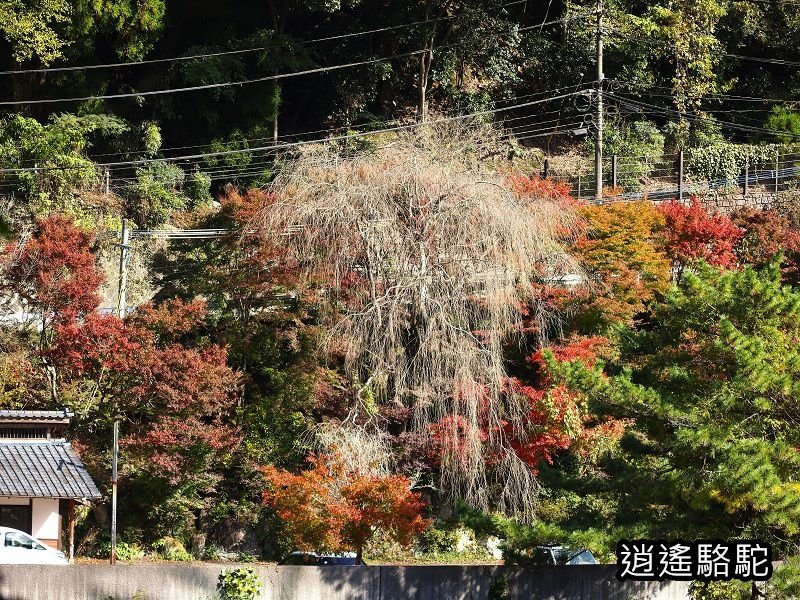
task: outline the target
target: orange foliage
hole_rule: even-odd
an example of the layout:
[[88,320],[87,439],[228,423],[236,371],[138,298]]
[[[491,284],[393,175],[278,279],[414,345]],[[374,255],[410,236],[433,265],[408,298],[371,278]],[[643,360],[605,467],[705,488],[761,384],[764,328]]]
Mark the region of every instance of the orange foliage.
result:
[[665,291],[669,282],[669,262],[659,246],[660,242],[659,234],[664,226],[664,218],[651,202],[647,201],[621,202],[581,207],[580,212],[584,219],[584,230],[571,249],[587,271],[593,293],[582,308],[582,312],[596,325],[597,323],[630,322],[636,314],[641,312],[657,293]]
[[263,505],[270,506],[284,523],[286,535],[298,549],[310,551],[356,551],[360,563],[364,546],[379,529],[391,539],[407,547],[416,535],[424,531],[430,523],[420,515],[425,506],[419,494],[411,491],[409,479],[399,476],[385,476],[355,472],[347,469],[339,455],[312,455],[308,458],[311,468],[296,474],[270,465],[261,469],[268,485],[262,496]]

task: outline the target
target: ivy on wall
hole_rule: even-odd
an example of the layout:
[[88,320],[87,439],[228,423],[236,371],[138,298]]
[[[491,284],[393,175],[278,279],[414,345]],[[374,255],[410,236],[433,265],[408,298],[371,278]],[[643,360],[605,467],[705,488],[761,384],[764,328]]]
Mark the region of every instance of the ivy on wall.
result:
[[730,182],[735,180],[743,174],[747,166],[751,169],[774,169],[776,156],[798,150],[798,144],[781,144],[747,145],[728,143],[721,143],[716,145],[700,148],[695,148],[688,151],[686,170],[687,176],[692,180]]

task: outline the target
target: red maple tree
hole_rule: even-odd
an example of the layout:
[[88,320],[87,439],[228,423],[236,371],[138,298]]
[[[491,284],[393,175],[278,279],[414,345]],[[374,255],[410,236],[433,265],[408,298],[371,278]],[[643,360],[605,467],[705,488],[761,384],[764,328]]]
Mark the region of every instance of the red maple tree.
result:
[[238,374],[227,365],[227,350],[214,344],[192,347],[176,342],[177,338],[198,326],[204,315],[202,303],[173,300],[159,307],[144,306],[124,321],[109,315],[91,314],[81,321],[73,320],[56,325],[53,346],[45,353],[68,382],[76,379],[92,381],[97,391],[98,409],[105,403],[107,410],[125,418],[125,426],[120,444],[147,457],[148,470],[174,482],[193,470],[203,468],[209,456],[232,451],[240,440],[238,430],[227,417],[236,405]]
[[378,531],[407,547],[414,537],[426,529],[429,523],[421,514],[425,506],[419,494],[410,490],[410,482],[406,477],[377,475],[348,470],[338,455],[309,456],[310,469],[295,473],[270,465],[262,468],[267,485],[262,498],[264,505],[271,507],[284,523],[286,535],[299,550],[336,552],[356,550],[357,563],[361,564],[364,546]]
[[[95,257],[91,249],[92,235],[76,227],[67,217],[55,215],[38,221],[33,236],[6,247],[3,256],[6,268],[5,291],[18,294],[42,317],[43,325],[38,352],[51,389],[51,401],[63,406],[80,397],[84,423],[94,423],[86,429],[97,431],[119,418],[123,425],[121,444],[136,451],[152,474],[175,481],[207,467],[210,460],[234,449],[240,440],[238,430],[229,417],[236,404],[240,376],[227,365],[227,349],[190,335],[201,327],[205,314],[204,302],[167,301],[158,307],[142,306],[126,320],[96,312],[100,303],[98,290],[103,278],[95,265]],[[80,395],[87,389],[93,390],[88,398]]]
[[662,231],[666,253],[677,265],[679,272],[684,267],[696,261],[705,261],[712,265],[724,268],[732,268],[737,265],[736,246],[743,234],[742,230],[735,225],[728,216],[717,213],[709,213],[696,197],[692,197],[690,206],[675,201],[665,202],[660,208],[665,220],[665,227]]
[[734,224],[741,229],[743,233],[735,248],[740,263],[758,267],[763,266],[775,258],[779,253],[783,253],[782,268],[786,282],[796,284],[800,275],[800,230],[791,224],[788,218],[774,210],[761,210],[748,207],[741,207],[730,214]]
[[30,238],[5,246],[3,260],[6,271],[2,286],[4,291],[17,294],[21,298],[40,315],[46,329],[53,323],[84,315],[95,310],[99,303],[97,290],[103,279],[95,266],[95,257],[91,250],[93,235],[75,226],[69,218],[57,214],[37,221],[35,230]]

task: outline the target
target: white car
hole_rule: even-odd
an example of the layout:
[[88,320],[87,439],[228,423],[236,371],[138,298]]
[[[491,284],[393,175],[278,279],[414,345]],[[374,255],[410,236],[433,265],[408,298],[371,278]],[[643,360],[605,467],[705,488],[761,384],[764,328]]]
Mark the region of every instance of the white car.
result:
[[6,527],[0,527],[0,564],[34,564],[65,565],[70,564],[63,552],[52,549],[24,532]]

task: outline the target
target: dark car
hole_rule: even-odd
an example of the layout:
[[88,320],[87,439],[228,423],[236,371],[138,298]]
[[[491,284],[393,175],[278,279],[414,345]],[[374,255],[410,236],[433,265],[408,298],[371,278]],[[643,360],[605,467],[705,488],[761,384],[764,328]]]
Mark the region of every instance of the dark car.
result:
[[330,554],[319,554],[312,552],[293,551],[277,564],[282,565],[311,566],[333,565],[340,566],[353,566],[357,564],[357,555],[354,553]]
[[533,556],[533,560],[536,564],[553,565],[574,565],[597,564],[596,558],[592,554],[587,548],[571,549],[558,545],[543,545],[534,548]]

